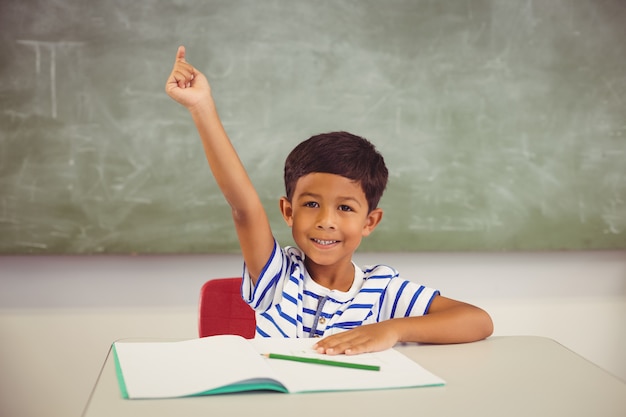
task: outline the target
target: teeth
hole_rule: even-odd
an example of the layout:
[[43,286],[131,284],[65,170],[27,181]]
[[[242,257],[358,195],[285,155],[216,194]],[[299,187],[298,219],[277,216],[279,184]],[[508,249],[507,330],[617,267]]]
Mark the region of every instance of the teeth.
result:
[[335,240],[326,240],[314,239],[315,242],[322,245],[328,245],[338,242]]

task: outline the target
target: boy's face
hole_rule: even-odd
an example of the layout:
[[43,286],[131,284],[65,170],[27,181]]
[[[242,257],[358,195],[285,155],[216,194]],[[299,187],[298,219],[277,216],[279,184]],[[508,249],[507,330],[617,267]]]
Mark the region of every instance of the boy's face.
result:
[[283,217],[292,230],[292,234],[296,244],[306,254],[307,260],[321,266],[338,266],[342,263],[351,265],[352,256],[363,238],[372,232],[382,218],[382,209],[376,209],[369,212],[367,200],[360,184],[339,175],[324,173],[311,173],[302,177],[297,181],[291,202],[282,197],[280,204]]

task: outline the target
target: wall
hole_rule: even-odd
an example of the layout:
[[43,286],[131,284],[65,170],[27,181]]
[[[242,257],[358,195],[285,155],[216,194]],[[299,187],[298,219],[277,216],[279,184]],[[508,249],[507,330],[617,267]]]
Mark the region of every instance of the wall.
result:
[[[197,299],[200,286],[205,280],[216,277],[240,275],[241,267],[238,255],[194,255],[190,256],[128,256],[0,257],[0,338],[0,415],[15,417],[53,416],[76,417],[82,412],[111,342],[119,338],[137,337],[196,338]],[[605,252],[380,254],[357,255],[358,263],[384,262],[395,266],[405,275],[441,289],[445,295],[474,303],[488,310],[495,321],[495,335],[533,334],[551,337],[626,381],[626,251]]]

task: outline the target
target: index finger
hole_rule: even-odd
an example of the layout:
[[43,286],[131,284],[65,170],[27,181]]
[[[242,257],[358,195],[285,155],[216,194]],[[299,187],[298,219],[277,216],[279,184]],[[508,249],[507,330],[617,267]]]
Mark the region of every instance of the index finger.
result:
[[176,61],[179,62],[186,62],[185,58],[186,54],[186,50],[184,46],[182,44],[180,47],[179,45],[176,55]]

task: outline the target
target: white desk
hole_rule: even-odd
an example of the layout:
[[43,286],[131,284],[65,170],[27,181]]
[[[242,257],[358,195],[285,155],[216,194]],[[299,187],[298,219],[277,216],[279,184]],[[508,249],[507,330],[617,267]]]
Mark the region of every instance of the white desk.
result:
[[275,417],[366,416],[386,417],[393,413],[397,415],[446,416],[496,416],[501,417],[572,416],[626,416],[626,383],[550,339],[528,336],[512,337],[495,337],[472,344],[434,346],[430,345],[413,345],[397,346],[399,350],[445,380],[447,386],[393,390],[292,394],[258,392],[175,399],[145,400],[123,400],[120,395],[111,352],[107,357],[84,412],[83,417],[96,417],[223,416]]

